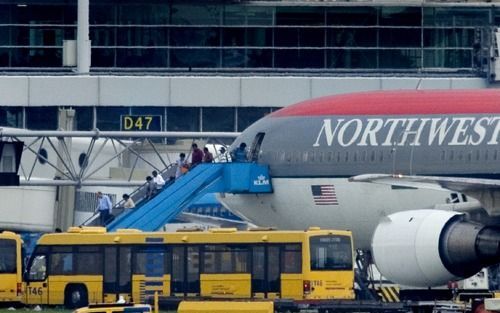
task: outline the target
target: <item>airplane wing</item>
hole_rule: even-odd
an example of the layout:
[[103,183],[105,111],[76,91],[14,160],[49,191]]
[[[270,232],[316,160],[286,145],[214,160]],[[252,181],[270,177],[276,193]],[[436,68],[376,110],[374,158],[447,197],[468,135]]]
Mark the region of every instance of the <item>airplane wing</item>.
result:
[[388,185],[445,191],[444,190],[454,191],[465,194],[478,200],[483,208],[487,210],[490,215],[500,215],[500,180],[474,178],[438,176],[401,175],[383,174],[361,174],[348,179],[352,182],[361,182],[387,184]]
[[400,186],[438,190],[451,190],[464,193],[471,190],[492,189],[500,189],[500,180],[456,177],[427,176],[411,175],[372,174],[364,174],[352,177],[348,180],[355,182],[367,182],[380,183]]

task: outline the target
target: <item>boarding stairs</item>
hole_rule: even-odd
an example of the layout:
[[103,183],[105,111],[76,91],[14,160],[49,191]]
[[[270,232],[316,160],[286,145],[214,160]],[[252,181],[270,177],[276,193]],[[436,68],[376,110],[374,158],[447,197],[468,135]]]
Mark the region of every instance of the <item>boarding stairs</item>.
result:
[[119,216],[107,225],[108,231],[114,231],[121,228],[132,228],[147,231],[154,231],[162,229],[164,225],[172,220],[189,205],[208,193],[220,192],[231,193],[271,193],[272,189],[268,166],[248,162],[234,163],[202,163],[192,168],[185,174],[177,179],[171,184],[165,187],[151,199],[138,207]]
[[[129,195],[134,202],[137,208],[146,202],[147,202],[147,182],[137,188],[131,193]],[[165,182],[164,188],[173,182],[172,178],[175,177],[176,169],[177,167],[176,162],[167,166],[163,171],[158,174],[164,178]],[[117,217],[121,215],[124,211],[123,205],[126,202],[122,199],[113,206],[111,214],[111,219],[107,222],[110,223],[112,219]],[[99,212],[95,213],[80,225],[82,226],[99,226]]]

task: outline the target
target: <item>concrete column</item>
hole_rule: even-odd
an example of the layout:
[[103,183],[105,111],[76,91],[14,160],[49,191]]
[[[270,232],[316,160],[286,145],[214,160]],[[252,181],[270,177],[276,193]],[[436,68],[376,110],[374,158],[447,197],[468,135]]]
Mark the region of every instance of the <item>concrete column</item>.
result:
[[91,43],[89,39],[89,0],[78,0],[78,5],[77,32],[77,72],[80,74],[85,74],[89,73],[90,69],[91,59]]
[[[74,217],[76,194],[76,188],[73,186],[58,186],[56,193],[56,206],[54,212],[54,227],[59,228],[64,231],[69,227],[73,225]],[[60,130],[72,131],[75,112],[73,109],[60,109],[59,112],[58,125]],[[71,153],[71,138],[66,138],[65,141],[66,145]],[[57,164],[58,168],[64,171],[62,162],[58,158]],[[58,151],[62,152],[62,145],[60,142]],[[71,161],[65,158],[64,162],[68,164]]]

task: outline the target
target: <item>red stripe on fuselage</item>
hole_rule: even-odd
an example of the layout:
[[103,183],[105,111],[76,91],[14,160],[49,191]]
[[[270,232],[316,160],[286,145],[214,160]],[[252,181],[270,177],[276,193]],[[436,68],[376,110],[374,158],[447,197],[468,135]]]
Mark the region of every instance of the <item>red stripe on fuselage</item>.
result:
[[304,101],[279,110],[271,114],[272,117],[305,116],[336,115],[391,115],[466,114],[475,113],[479,114],[500,113],[500,89],[476,89],[474,90],[432,90],[390,91],[367,92],[330,96]]

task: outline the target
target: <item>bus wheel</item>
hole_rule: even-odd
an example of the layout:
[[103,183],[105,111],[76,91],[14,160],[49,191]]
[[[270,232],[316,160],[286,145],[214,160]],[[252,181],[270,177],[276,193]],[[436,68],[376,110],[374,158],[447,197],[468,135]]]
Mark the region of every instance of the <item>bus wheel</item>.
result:
[[83,307],[88,305],[88,295],[86,287],[82,285],[69,285],[66,287],[65,294],[65,299],[64,301],[65,307],[71,309]]

